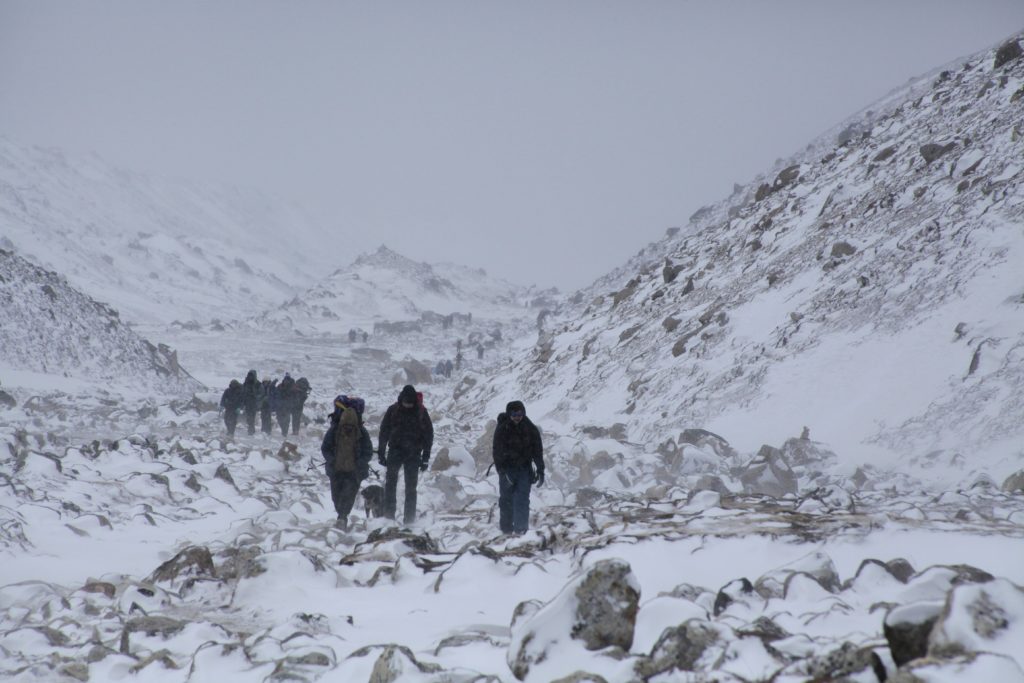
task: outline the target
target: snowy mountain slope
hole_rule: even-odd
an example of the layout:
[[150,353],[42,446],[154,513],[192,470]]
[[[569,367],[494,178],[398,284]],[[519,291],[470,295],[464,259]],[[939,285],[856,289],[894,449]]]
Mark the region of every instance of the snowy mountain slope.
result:
[[37,263],[66,276],[77,288],[116,307],[130,322],[162,322],[235,318],[279,303],[329,268],[317,249],[316,230],[300,210],[252,191],[163,180],[111,167],[96,158],[72,159],[57,151],[21,146],[0,137],[0,248],[15,249]]
[[[1007,470],[1024,434],[1021,350],[1024,346],[1024,288],[1019,277],[1024,248],[1024,58],[996,67],[991,49],[938,76],[924,95],[915,88],[872,113],[870,128],[817,157],[820,141],[774,176],[755,181],[753,196],[734,195],[697,213],[689,227],[645,248],[623,268],[573,297],[578,304],[552,320],[524,361],[508,368],[517,374],[514,383],[497,377],[495,383],[536,403],[534,413],[571,431],[574,424],[623,422],[630,442],[660,443],[687,427],[711,428],[746,451],[799,434],[803,427],[850,458],[893,452],[922,455],[939,449],[992,458]],[[467,406],[485,403],[492,412],[502,399],[486,387],[465,396]]]
[[360,255],[348,266],[341,268],[276,309],[255,318],[252,323],[261,329],[265,326],[342,334],[354,327],[372,328],[375,322],[419,321],[424,317],[458,314],[494,321],[534,318],[543,306],[556,300],[558,291],[514,284],[488,276],[485,271],[452,264],[429,264],[415,261],[383,245],[374,252]]
[[176,354],[164,345],[156,346],[141,338],[122,321],[117,311],[75,290],[60,276],[34,265],[12,252],[0,250],[0,336],[0,366],[6,374],[14,370],[28,371],[85,380],[103,386],[111,383],[168,394],[198,390],[203,386],[179,366]]

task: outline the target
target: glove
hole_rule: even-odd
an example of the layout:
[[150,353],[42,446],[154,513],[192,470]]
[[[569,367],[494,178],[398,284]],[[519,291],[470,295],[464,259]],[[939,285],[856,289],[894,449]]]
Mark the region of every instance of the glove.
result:
[[426,471],[428,467],[429,462],[428,459],[424,458],[425,459],[421,459],[419,467],[420,471]]
[[534,479],[534,483],[540,488],[544,483],[545,479],[544,470],[538,470],[535,475]]

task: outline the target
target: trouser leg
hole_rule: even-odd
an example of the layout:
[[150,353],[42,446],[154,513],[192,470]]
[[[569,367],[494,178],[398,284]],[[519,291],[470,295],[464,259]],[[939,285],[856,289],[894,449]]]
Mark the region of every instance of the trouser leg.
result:
[[260,416],[261,418],[261,431],[267,434],[271,434],[273,425],[272,422],[272,414],[269,409],[261,410]]
[[298,435],[302,413],[301,409],[293,411],[291,416],[292,420],[292,431],[293,435]]
[[498,504],[499,512],[499,528],[504,533],[511,533],[513,530],[512,520],[513,508],[513,492],[514,488],[510,474],[507,471],[499,472],[499,486],[498,484],[499,496]]
[[405,502],[404,509],[404,524],[410,524],[416,520],[417,489],[419,470],[419,464],[416,459],[411,458],[404,463]]
[[398,472],[401,467],[401,463],[397,463],[393,464],[389,461],[386,468],[384,492],[384,516],[390,519],[395,519],[397,502],[396,497],[397,490]]
[[283,436],[287,436],[290,417],[289,413],[285,410],[280,410],[277,415],[279,424],[281,428]]
[[255,421],[256,413],[255,408],[251,410],[247,408],[245,412],[246,417],[247,429],[249,435],[253,435],[255,432]]
[[514,480],[515,488],[512,494],[512,529],[514,533],[523,533],[528,530],[529,524],[531,477],[531,470],[527,467],[517,469]]
[[353,474],[334,474],[331,478],[331,490],[332,500],[335,510],[339,517],[346,517],[351,513],[359,488],[359,481]]
[[237,423],[237,413],[232,411],[225,411],[224,416],[224,420],[225,426],[229,435],[233,437]]

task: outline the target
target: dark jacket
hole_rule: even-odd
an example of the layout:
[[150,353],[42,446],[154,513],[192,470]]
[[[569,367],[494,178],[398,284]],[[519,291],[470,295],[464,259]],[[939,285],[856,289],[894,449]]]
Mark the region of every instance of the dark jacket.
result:
[[[361,481],[368,476],[370,462],[373,454],[373,450],[371,438],[364,426],[360,425],[360,438],[356,456],[356,473]],[[338,423],[334,420],[324,437],[321,447],[321,451],[329,476],[334,470],[333,462],[335,457],[335,436]]]
[[498,415],[492,446],[492,455],[495,467],[500,471],[506,468],[529,466],[531,462],[539,474],[544,472],[543,449],[541,433],[528,417],[524,416],[518,425],[508,416],[515,409],[524,410],[522,402],[514,401],[508,404],[505,412]]
[[255,371],[249,371],[242,386],[242,402],[247,411],[254,412],[258,409],[262,401],[263,391],[263,386],[258,380]]
[[232,380],[228,387],[223,393],[220,402],[220,407],[228,411],[237,411],[241,408],[243,401],[242,385],[236,380]]
[[[433,442],[433,429],[432,422],[426,409],[416,401],[412,407],[407,408],[402,405],[402,394],[397,402],[389,406],[381,422],[378,441],[378,452],[381,456],[395,454],[402,461],[414,458],[428,462]],[[416,399],[415,392],[412,397]],[[407,391],[403,388],[403,394]]]

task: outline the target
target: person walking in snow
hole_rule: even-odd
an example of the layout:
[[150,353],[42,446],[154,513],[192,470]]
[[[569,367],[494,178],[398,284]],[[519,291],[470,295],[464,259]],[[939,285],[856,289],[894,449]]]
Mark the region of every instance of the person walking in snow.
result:
[[332,500],[337,516],[336,528],[347,530],[348,520],[361,483],[369,474],[369,466],[373,452],[371,439],[362,422],[364,403],[362,399],[340,395],[335,398],[333,412],[330,416],[330,426],[322,441],[321,452],[324,458],[325,471],[329,480]]
[[260,412],[261,432],[268,435],[272,434],[273,424],[272,416],[273,410],[272,403],[277,381],[266,378],[262,382],[262,391],[259,410]]
[[308,380],[304,377],[300,377],[295,383],[290,393],[290,411],[292,426],[291,430],[293,435],[298,435],[301,422],[303,415],[304,404],[308,398],[311,388]]
[[542,441],[540,431],[526,415],[525,406],[521,401],[516,400],[508,403],[505,411],[498,416],[492,444],[492,459],[499,478],[499,526],[503,533],[523,534],[529,529],[529,498],[532,485],[542,486],[545,479]]
[[286,373],[278,386],[274,397],[274,401],[277,417],[283,436],[287,437],[288,433],[288,429],[291,422],[291,396],[295,381],[288,372]]
[[240,382],[236,379],[232,379],[222,395],[220,402],[220,406],[224,422],[229,436],[233,437],[237,424],[239,413],[243,403],[242,386]]
[[255,432],[255,423],[256,415],[259,410],[262,398],[263,388],[258,379],[256,370],[251,369],[247,374],[242,385],[242,399],[247,428],[247,433],[252,436]]
[[396,496],[399,469],[404,472],[405,495],[404,508],[404,524],[411,524],[416,518],[417,489],[419,472],[427,469],[433,441],[433,426],[427,410],[423,407],[421,396],[412,385],[405,385],[400,393],[397,402],[388,407],[380,426],[378,441],[378,456],[380,464],[386,468],[384,499],[384,511],[387,518],[395,519],[397,503]]

